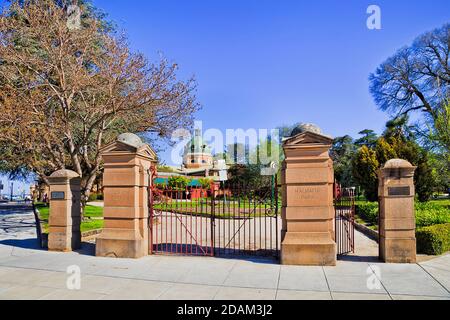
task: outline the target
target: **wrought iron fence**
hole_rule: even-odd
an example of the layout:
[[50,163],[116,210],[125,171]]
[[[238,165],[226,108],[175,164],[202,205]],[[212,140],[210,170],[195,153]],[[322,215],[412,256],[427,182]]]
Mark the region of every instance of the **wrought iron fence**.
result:
[[337,254],[342,255],[356,252],[355,251],[355,234],[354,230],[355,216],[355,192],[354,188],[343,188],[339,185],[336,185],[335,190],[335,235],[337,246]]
[[260,180],[259,184],[229,182],[212,184],[210,188],[160,185],[154,185],[150,190],[150,251],[154,254],[172,254],[214,256],[229,255],[252,255],[278,256],[279,246],[279,214],[278,191],[272,177],[267,180]]

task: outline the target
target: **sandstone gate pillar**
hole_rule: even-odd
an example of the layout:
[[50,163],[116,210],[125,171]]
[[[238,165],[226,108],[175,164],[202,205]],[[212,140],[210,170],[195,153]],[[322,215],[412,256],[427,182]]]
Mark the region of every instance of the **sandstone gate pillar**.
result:
[[388,161],[379,172],[379,198],[380,202],[379,209],[379,228],[380,240],[379,247],[381,260],[390,263],[416,263],[416,244],[415,231],[416,225],[414,211],[414,199],[415,193],[414,180],[414,172],[416,168],[411,165],[408,161],[399,159],[394,159]]
[[311,125],[303,125],[294,130],[290,138],[282,142],[285,155],[282,170],[282,228],[281,263],[295,265],[336,265],[337,253],[334,230],[334,223],[333,188],[334,180],[333,163],[329,156],[329,152],[333,139],[322,134],[318,127]]
[[55,172],[48,178],[50,185],[50,192],[49,199],[50,203],[48,249],[51,251],[61,251],[66,252],[79,249],[81,245],[81,234],[80,230],[81,216],[81,202],[80,187],[81,179],[77,173],[69,170],[60,170]]
[[149,170],[156,157],[155,152],[136,135],[129,133],[118,135],[117,140],[101,149],[104,162],[103,184],[104,188],[104,229],[96,241],[96,255],[101,256],[123,258],[138,258],[148,254],[149,244],[148,219],[149,218],[148,205]]

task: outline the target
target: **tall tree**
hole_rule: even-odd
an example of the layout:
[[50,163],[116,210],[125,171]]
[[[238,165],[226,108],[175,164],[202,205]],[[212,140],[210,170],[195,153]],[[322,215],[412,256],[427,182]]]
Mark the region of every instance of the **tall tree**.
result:
[[388,138],[392,137],[396,138],[400,138],[408,140],[414,139],[414,126],[409,125],[409,115],[403,115],[388,121],[386,124],[386,128],[383,134],[384,137]]
[[238,143],[234,143],[227,146],[226,147],[226,158],[234,164],[245,165],[249,164],[249,148],[248,144]]
[[369,147],[373,147],[375,144],[378,138],[377,134],[372,130],[368,129],[366,129],[361,131],[357,134],[363,136],[355,141],[355,145],[360,146],[360,147],[365,145]]
[[347,135],[342,137],[338,137],[334,139],[333,145],[330,151],[330,155],[333,160],[334,164],[335,178],[338,182],[344,186],[349,187],[354,186],[355,182],[353,178],[352,167],[352,159],[356,151],[356,147],[353,142],[353,138]]
[[380,164],[377,158],[375,151],[370,148],[366,145],[363,145],[357,152],[352,160],[352,165],[353,175],[355,179],[358,183],[363,189],[366,197],[369,201],[377,201],[378,197],[378,177],[377,172],[380,166]]
[[[369,76],[371,93],[380,110],[387,111],[396,118],[416,112],[420,112],[423,117],[420,117],[416,126],[419,136],[425,139],[424,144],[436,147],[435,142],[449,154],[448,135],[439,134],[442,130],[442,123],[444,123],[444,128],[448,133],[449,117],[444,107],[450,96],[450,22],[441,27],[418,37],[412,44],[401,49],[377,68],[375,72]],[[433,133],[430,140],[429,132]]]
[[436,111],[436,119],[434,122],[434,126],[431,131],[430,140],[436,142],[435,146],[436,146],[438,150],[442,150],[443,153],[450,154],[450,99],[447,99]]
[[380,137],[377,141],[375,146],[374,149],[375,150],[377,159],[380,165],[381,166],[391,159],[394,159],[399,157],[394,147],[387,141],[385,137]]
[[[77,172],[82,178],[83,201],[86,201],[102,165],[100,149],[115,138],[118,133],[127,131],[139,133],[152,132],[167,138],[173,130],[180,127],[188,127],[192,124],[193,114],[199,107],[195,97],[195,82],[191,79],[179,82],[176,75],[177,65],[162,59],[156,63],[150,63],[142,55],[131,52],[125,37],[106,27],[103,20],[96,15],[84,15],[79,27],[73,28],[68,22],[65,1],[43,0],[12,1],[0,16],[0,126],[0,148],[8,151],[0,155],[0,162],[5,163],[8,168],[25,168],[37,174],[45,181],[48,174],[55,170],[69,168]],[[82,12],[89,9],[82,3],[78,3]]]
[[386,110],[396,114],[407,114],[413,111],[420,110],[433,118],[437,117],[435,111],[437,107],[448,94],[450,86],[450,23],[418,37],[411,46],[404,47],[378,67],[374,74],[370,74],[370,89],[375,101],[382,110]]
[[354,177],[357,183],[362,186],[368,199],[374,202],[377,198],[378,177],[374,173],[389,160],[397,158],[405,159],[417,167],[414,178],[416,187],[416,192],[420,201],[428,201],[432,194],[435,184],[432,168],[430,164],[429,153],[412,139],[403,135],[400,129],[406,125],[403,121],[396,122],[396,126],[391,121],[387,123],[387,127],[383,135],[376,142],[374,147],[369,147],[365,145],[359,149],[352,160],[353,172]]
[[450,188],[450,154],[442,154],[430,153],[430,164],[435,183],[435,188],[434,186],[435,191],[442,193],[447,193]]

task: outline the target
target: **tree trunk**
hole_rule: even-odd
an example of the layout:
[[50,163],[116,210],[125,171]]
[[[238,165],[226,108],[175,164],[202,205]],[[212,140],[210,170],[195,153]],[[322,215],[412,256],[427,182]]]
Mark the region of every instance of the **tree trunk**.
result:
[[81,207],[80,218],[82,223],[84,220],[86,204],[87,204],[87,199],[83,194],[82,192],[81,197]]

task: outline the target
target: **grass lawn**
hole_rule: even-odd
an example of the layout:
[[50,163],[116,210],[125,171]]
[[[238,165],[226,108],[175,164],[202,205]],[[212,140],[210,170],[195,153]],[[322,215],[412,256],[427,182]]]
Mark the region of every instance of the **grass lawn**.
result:
[[[92,231],[90,230],[101,229],[103,226],[103,219],[98,219],[103,217],[103,207],[100,207],[87,205],[85,209],[85,221],[82,221],[80,229],[81,229],[81,232]],[[43,223],[43,232],[46,233],[48,232],[49,207],[42,203],[36,203],[35,205],[39,212],[39,216]]]
[[[222,200],[216,200],[214,204],[215,217],[253,217],[263,216],[275,210],[275,203],[271,204],[273,205],[272,211],[270,201],[265,203],[261,202],[250,202],[247,200],[236,201],[238,200],[228,200],[225,202]],[[190,201],[174,201],[166,203],[156,203],[154,206],[155,209],[168,212],[192,214],[206,216],[210,216],[213,210],[213,206],[210,199],[197,199]],[[279,208],[281,208],[281,203],[279,203]]]
[[[224,199],[215,199],[215,206],[223,206],[225,202],[227,207],[253,208],[254,206],[259,207],[270,206],[270,198],[262,199],[258,199],[250,201],[247,199],[239,199],[226,197],[228,198]],[[206,206],[212,206],[212,198],[203,198],[190,200],[180,199],[173,199],[167,198],[167,203],[160,202],[155,204],[155,206],[179,207]],[[272,202],[275,204],[275,201]]]
[[103,227],[104,221],[103,219],[100,219],[96,220],[82,221],[80,228],[81,232],[91,231],[93,230],[102,229]]

